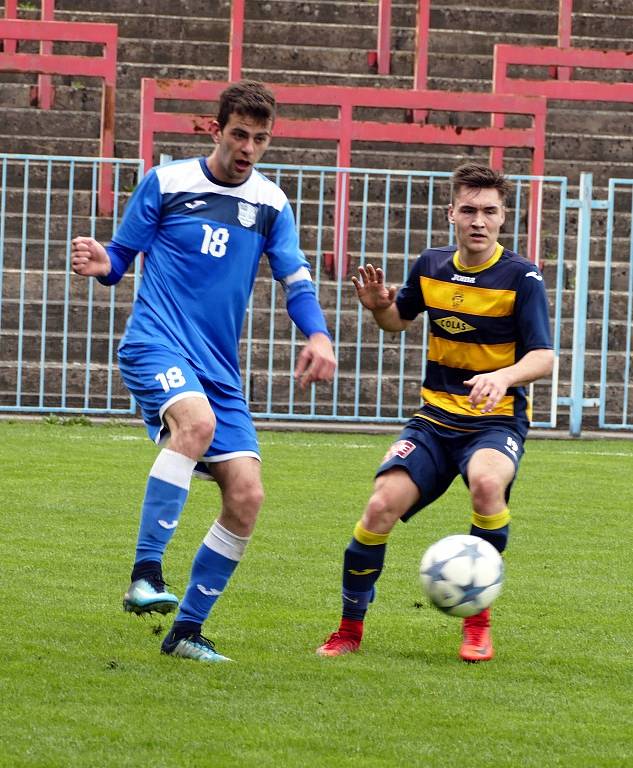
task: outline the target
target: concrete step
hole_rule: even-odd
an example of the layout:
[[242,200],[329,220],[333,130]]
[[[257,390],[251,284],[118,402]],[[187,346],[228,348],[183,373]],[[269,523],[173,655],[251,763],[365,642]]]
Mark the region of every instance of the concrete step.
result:
[[[88,347],[86,332],[75,331],[66,335],[59,331],[47,329],[44,346],[41,331],[28,330],[19,335],[16,331],[4,329],[0,335],[0,360],[15,363],[19,358],[26,364],[37,364],[43,361],[45,365],[61,364],[65,360],[68,365],[85,367],[87,359],[93,364],[116,359],[116,340],[113,345],[107,333],[92,331]],[[343,341],[338,345],[337,356],[339,371],[344,378],[354,378],[356,370],[361,377],[376,376],[379,365],[383,377],[397,376],[402,366],[405,377],[414,381],[419,377],[422,355],[419,339],[411,343],[410,337],[415,334],[407,333],[406,337],[385,334],[382,343],[363,334],[361,347],[354,341]],[[297,336],[297,346],[293,348],[288,336],[276,338],[272,348],[267,337],[253,339],[249,347],[244,340],[239,351],[242,370],[267,371],[272,357],[274,368],[276,372],[293,371],[303,340]],[[602,359],[599,352],[589,350],[585,357],[585,379],[590,382],[600,381]],[[571,380],[571,353],[564,349],[560,358],[559,377],[564,381]],[[608,371],[618,371],[622,352],[610,351],[607,356]]]
[[[395,418],[401,415],[406,418],[419,407],[419,381],[416,376],[404,381],[404,393],[403,413],[399,415],[397,406],[400,395],[399,379],[394,376],[384,376],[379,380],[374,376],[366,375],[357,383],[353,376],[338,375],[337,411],[338,415],[354,415],[353,405],[358,400],[361,416],[370,416],[376,413],[377,394],[381,397],[382,415]],[[81,408],[84,404],[86,377],[84,366],[75,365],[65,366],[59,363],[48,363],[44,370],[44,400],[50,406],[61,401],[62,377],[65,376],[67,391],[66,406]],[[264,410],[272,403],[272,408],[283,412],[287,409],[292,383],[291,373],[274,373],[271,382],[267,371],[252,371],[249,381],[250,404],[253,411]],[[90,407],[104,406],[106,390],[110,387],[118,407],[128,407],[129,397],[116,371],[112,371],[107,367],[92,364],[90,368]],[[30,403],[37,405],[42,373],[39,364],[25,363],[21,368],[22,405]],[[0,404],[10,404],[15,397],[17,374],[15,367],[0,363]],[[621,415],[624,388],[616,384],[607,386],[608,412],[612,419]],[[548,418],[550,390],[548,384],[541,384],[535,404],[535,420]],[[309,413],[311,405],[311,391],[302,391],[294,386],[295,413]],[[325,413],[332,403],[332,388],[320,384],[317,388],[317,413]],[[588,382],[585,391],[587,397],[595,397],[599,390],[598,383]],[[568,382],[560,381],[559,395],[568,395]],[[628,387],[628,394],[630,399],[633,387]],[[269,383],[272,397],[269,404]]]
[[[209,44],[228,44],[230,32],[230,21],[227,7],[221,16],[195,15],[189,16],[183,15],[181,2],[177,7],[171,4],[170,13],[165,14],[155,13],[137,13],[136,4],[129,3],[130,12],[96,12],[88,10],[60,10],[56,7],[55,19],[60,21],[81,22],[93,22],[98,19],[100,23],[117,23],[120,43],[125,41],[134,42],[141,47],[149,41],[164,40],[205,41]],[[125,60],[122,49],[118,49],[118,60]],[[207,15],[213,3],[207,3]],[[173,13],[176,9],[181,13]]]
[[[92,14],[91,20],[101,20],[102,16],[108,14],[111,18],[121,14],[122,9],[120,0],[55,0],[55,14],[78,13]],[[178,16],[183,18],[202,19],[208,18],[223,19],[230,18],[230,0],[179,0],[177,5]],[[133,0],[125,6],[128,13],[142,14],[150,17],[154,15],[165,16],[174,15],[175,4],[170,0]]]

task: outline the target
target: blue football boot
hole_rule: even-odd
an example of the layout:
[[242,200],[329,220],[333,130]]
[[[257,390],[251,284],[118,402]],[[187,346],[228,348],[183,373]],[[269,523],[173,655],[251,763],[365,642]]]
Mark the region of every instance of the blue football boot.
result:
[[134,613],[138,615],[154,613],[166,614],[175,611],[179,603],[178,597],[166,590],[164,581],[160,575],[152,574],[133,581],[124,596],[123,601],[123,607],[125,611]]
[[192,632],[184,636],[176,634],[173,628],[166,636],[163,641],[161,647],[161,653],[177,657],[190,659],[213,663],[231,661],[229,658],[222,655],[216,651],[213,642],[206,638],[198,632]]

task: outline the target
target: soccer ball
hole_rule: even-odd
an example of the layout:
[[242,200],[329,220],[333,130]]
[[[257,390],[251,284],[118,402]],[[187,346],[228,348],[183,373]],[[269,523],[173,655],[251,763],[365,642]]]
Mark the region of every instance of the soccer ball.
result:
[[423,588],[433,605],[448,614],[460,617],[471,616],[480,612],[491,604],[501,591],[504,573],[503,561],[499,553],[491,544],[476,536],[468,535],[451,535],[436,542],[427,549],[422,558],[420,566],[420,577]]

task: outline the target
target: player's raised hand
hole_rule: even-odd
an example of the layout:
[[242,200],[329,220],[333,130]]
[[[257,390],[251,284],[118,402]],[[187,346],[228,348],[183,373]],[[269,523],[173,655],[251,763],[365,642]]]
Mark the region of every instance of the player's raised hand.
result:
[[74,272],[79,275],[84,276],[107,276],[111,270],[111,264],[110,259],[104,246],[93,238],[89,237],[75,237],[71,243],[71,265]]
[[368,264],[364,267],[360,266],[358,270],[359,274],[359,278],[352,276],[351,280],[356,290],[359,301],[366,308],[371,311],[388,309],[393,303],[397,292],[397,286],[386,286],[384,279],[384,274],[382,268],[375,268],[372,264]]
[[293,375],[303,389],[312,382],[323,381],[331,382],[337,365],[331,341],[325,333],[316,333],[310,336],[308,342],[299,355]]

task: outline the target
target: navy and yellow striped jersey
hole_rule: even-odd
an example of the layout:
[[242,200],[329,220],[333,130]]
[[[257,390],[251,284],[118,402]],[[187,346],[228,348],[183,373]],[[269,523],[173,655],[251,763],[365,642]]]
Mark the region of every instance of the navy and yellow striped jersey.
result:
[[423,405],[417,416],[457,429],[475,429],[495,423],[506,426],[511,422],[523,435],[527,432],[531,409],[524,386],[510,388],[495,409],[487,414],[475,411],[468,401],[469,388],[462,383],[478,373],[493,371],[514,364],[532,349],[552,349],[547,298],[542,276],[534,264],[498,244],[495,252],[485,264],[469,268],[461,264],[456,246],[426,249],[417,259],[395,300],[402,319],[411,320],[425,310],[429,317],[429,342],[426,372],[421,392]]

